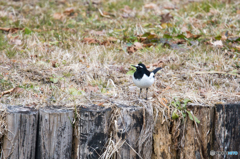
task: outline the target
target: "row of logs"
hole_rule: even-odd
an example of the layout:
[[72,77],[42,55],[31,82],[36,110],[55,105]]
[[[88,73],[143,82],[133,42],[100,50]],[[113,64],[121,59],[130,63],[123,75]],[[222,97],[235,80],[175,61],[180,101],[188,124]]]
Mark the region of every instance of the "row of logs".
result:
[[[158,114],[154,113],[151,105],[143,103],[143,107],[137,106],[116,105],[110,108],[105,108],[100,106],[94,105],[87,107],[76,107],[75,109],[53,106],[44,107],[37,110],[31,107],[17,106],[7,106],[6,120],[7,130],[4,136],[1,154],[2,158],[17,159],[71,159],[95,159],[99,158],[103,159],[111,157],[117,159],[139,158],[140,159],[170,159],[178,158],[183,159],[187,158],[196,159],[203,159],[211,157],[210,150],[219,151],[237,151],[240,153],[240,105],[236,104],[222,105],[217,105],[213,107],[205,106],[188,106],[187,109],[193,113],[200,121],[200,125],[186,117],[184,120],[170,120],[168,111],[158,112]],[[219,159],[227,156],[216,154],[213,158]],[[240,155],[234,155],[229,158],[238,159]]]

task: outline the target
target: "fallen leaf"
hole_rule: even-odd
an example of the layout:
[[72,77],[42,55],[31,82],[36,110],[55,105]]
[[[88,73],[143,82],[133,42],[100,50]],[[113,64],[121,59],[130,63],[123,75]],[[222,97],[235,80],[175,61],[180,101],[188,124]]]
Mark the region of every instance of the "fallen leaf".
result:
[[52,67],[56,68],[57,67],[60,65],[55,61],[52,61]]
[[159,7],[157,5],[153,3],[148,3],[150,4],[146,4],[145,3],[144,8],[149,9],[157,9]]
[[174,5],[172,4],[168,4],[170,5],[166,5],[165,4],[164,9],[173,10],[178,8]]
[[190,31],[186,31],[187,35],[186,34],[186,38],[190,38],[197,39],[202,35],[193,35]]
[[84,43],[91,44],[98,44],[101,43],[97,40],[92,38],[85,38],[81,41]]
[[88,85],[88,86],[84,88],[84,91],[88,93],[91,92],[97,92],[99,90],[98,86],[94,86]]
[[185,26],[184,25],[181,29],[182,34],[183,33],[188,31],[188,28]]
[[15,95],[23,93],[24,89],[19,87],[15,87],[11,93],[11,94],[15,94]]
[[220,40],[218,40],[210,43],[214,46],[222,47],[223,45],[222,41]]
[[131,54],[137,51],[137,50],[134,46],[131,46],[127,47],[127,51],[130,55]]
[[0,30],[12,33],[16,33],[18,31],[24,29],[22,28],[4,28],[0,27]]
[[101,31],[98,31],[92,30],[88,33],[92,35],[102,36],[106,35],[106,31],[105,30]]
[[147,44],[143,44],[143,47],[150,47],[156,44],[152,43],[145,43]]
[[164,64],[162,60],[158,61],[158,62],[153,64],[152,66],[155,67],[163,67]]
[[142,49],[142,44],[138,42],[134,42],[134,45],[137,50]]
[[117,40],[117,39],[113,37],[109,37],[107,40],[111,42],[116,42]]
[[74,14],[74,8],[72,7],[68,8],[67,7],[63,13],[68,16],[72,15],[73,12]]
[[55,13],[53,16],[54,19],[59,20],[63,19],[64,15],[61,13]]
[[171,13],[166,13],[168,14],[163,14],[159,15],[161,16],[161,18],[160,22],[163,23],[167,23],[174,18],[173,17],[173,16],[169,14]]
[[238,51],[240,51],[240,45],[236,46],[235,46]]
[[240,10],[237,10],[237,14],[240,14]]
[[126,5],[123,9],[120,10],[123,12],[122,17],[124,18],[135,17],[136,12],[132,10],[129,6]]

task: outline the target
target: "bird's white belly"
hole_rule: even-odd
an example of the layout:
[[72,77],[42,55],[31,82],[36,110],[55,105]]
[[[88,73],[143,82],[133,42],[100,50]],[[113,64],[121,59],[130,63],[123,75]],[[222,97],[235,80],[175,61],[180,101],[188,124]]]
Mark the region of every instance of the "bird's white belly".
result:
[[144,74],[144,76],[140,79],[135,79],[133,75],[133,81],[135,85],[141,88],[147,88],[151,86],[154,82],[154,76],[153,78],[154,74],[152,72],[148,78],[148,76]]

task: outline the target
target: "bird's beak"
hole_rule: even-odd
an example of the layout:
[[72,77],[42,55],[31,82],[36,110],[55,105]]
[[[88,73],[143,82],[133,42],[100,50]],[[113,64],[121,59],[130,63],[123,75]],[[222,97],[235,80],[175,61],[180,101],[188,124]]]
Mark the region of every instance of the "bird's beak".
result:
[[136,68],[139,66],[136,65],[130,65]]

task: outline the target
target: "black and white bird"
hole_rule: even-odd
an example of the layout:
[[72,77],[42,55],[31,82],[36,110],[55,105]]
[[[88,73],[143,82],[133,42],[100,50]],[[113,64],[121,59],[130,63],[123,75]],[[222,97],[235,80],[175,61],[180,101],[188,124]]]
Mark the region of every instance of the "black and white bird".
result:
[[147,97],[148,89],[154,82],[155,74],[161,69],[163,68],[159,67],[153,70],[152,72],[148,71],[145,65],[141,63],[137,64],[139,65],[131,65],[136,68],[136,70],[134,74],[133,75],[133,82],[136,86],[140,88],[140,92],[139,97],[139,99],[142,91],[142,88],[146,88],[146,98],[145,98],[147,101]]

